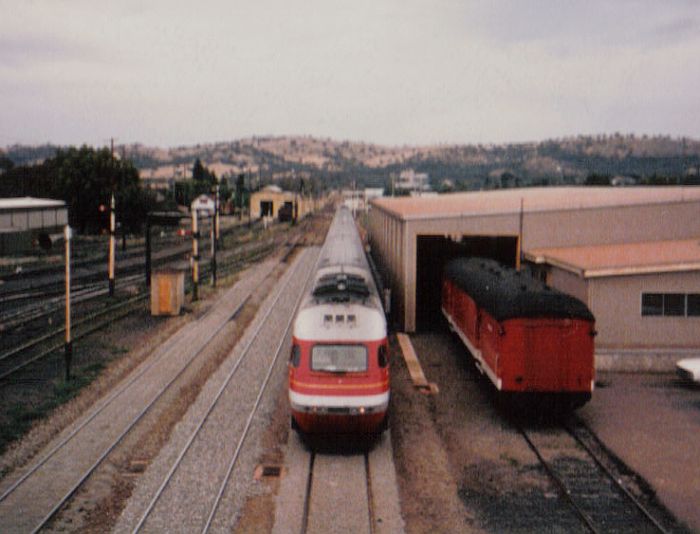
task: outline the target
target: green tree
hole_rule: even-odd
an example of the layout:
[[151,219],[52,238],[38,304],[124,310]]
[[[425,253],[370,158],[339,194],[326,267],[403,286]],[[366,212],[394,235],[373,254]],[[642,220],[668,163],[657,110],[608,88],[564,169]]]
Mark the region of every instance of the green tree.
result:
[[138,172],[131,162],[114,159],[108,149],[96,150],[87,146],[59,149],[54,157],[46,160],[40,165],[14,167],[3,178],[0,194],[11,196],[30,196],[45,197],[64,200],[69,207],[69,224],[82,233],[99,231],[101,219],[100,205],[108,206],[112,192],[115,194],[117,217],[129,232],[138,232],[145,219],[145,215],[154,202],[152,195],[141,189]]

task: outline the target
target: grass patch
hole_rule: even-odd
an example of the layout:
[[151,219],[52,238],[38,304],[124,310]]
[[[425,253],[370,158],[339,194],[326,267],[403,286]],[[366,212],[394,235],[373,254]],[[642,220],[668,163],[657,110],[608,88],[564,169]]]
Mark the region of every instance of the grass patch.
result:
[[35,403],[15,403],[6,409],[6,413],[0,428],[0,454],[4,453],[10,444],[25,435],[36,421],[44,418],[57,408],[77,396],[82,389],[89,384],[97,377],[104,367],[103,363],[97,362],[79,369],[80,374],[75,376],[69,381],[58,379],[47,384],[47,393]]

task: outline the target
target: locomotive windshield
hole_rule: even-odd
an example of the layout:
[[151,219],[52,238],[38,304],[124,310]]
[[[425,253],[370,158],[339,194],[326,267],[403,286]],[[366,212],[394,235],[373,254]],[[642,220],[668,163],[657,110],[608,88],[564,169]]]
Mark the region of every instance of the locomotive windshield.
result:
[[328,345],[325,344],[313,346],[311,354],[311,369],[314,371],[337,372],[363,372],[367,370],[368,363],[367,350],[365,346],[361,345]]

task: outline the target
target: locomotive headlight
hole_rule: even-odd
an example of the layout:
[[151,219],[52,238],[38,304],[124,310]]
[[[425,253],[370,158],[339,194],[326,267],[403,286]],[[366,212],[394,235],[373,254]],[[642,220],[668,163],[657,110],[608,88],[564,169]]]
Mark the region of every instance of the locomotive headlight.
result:
[[364,407],[360,407],[358,411],[360,414],[364,414],[365,413],[365,409]]

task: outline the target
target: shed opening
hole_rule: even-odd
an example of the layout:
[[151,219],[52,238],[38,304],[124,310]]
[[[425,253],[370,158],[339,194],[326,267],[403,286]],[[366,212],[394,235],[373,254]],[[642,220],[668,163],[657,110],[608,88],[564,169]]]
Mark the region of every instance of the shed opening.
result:
[[518,253],[517,236],[462,236],[459,242],[444,236],[425,235],[417,235],[416,294],[416,331],[432,330],[439,326],[443,320],[441,312],[441,294],[442,272],[447,261],[459,256],[470,257],[485,257],[494,259],[508,266],[515,267]]

